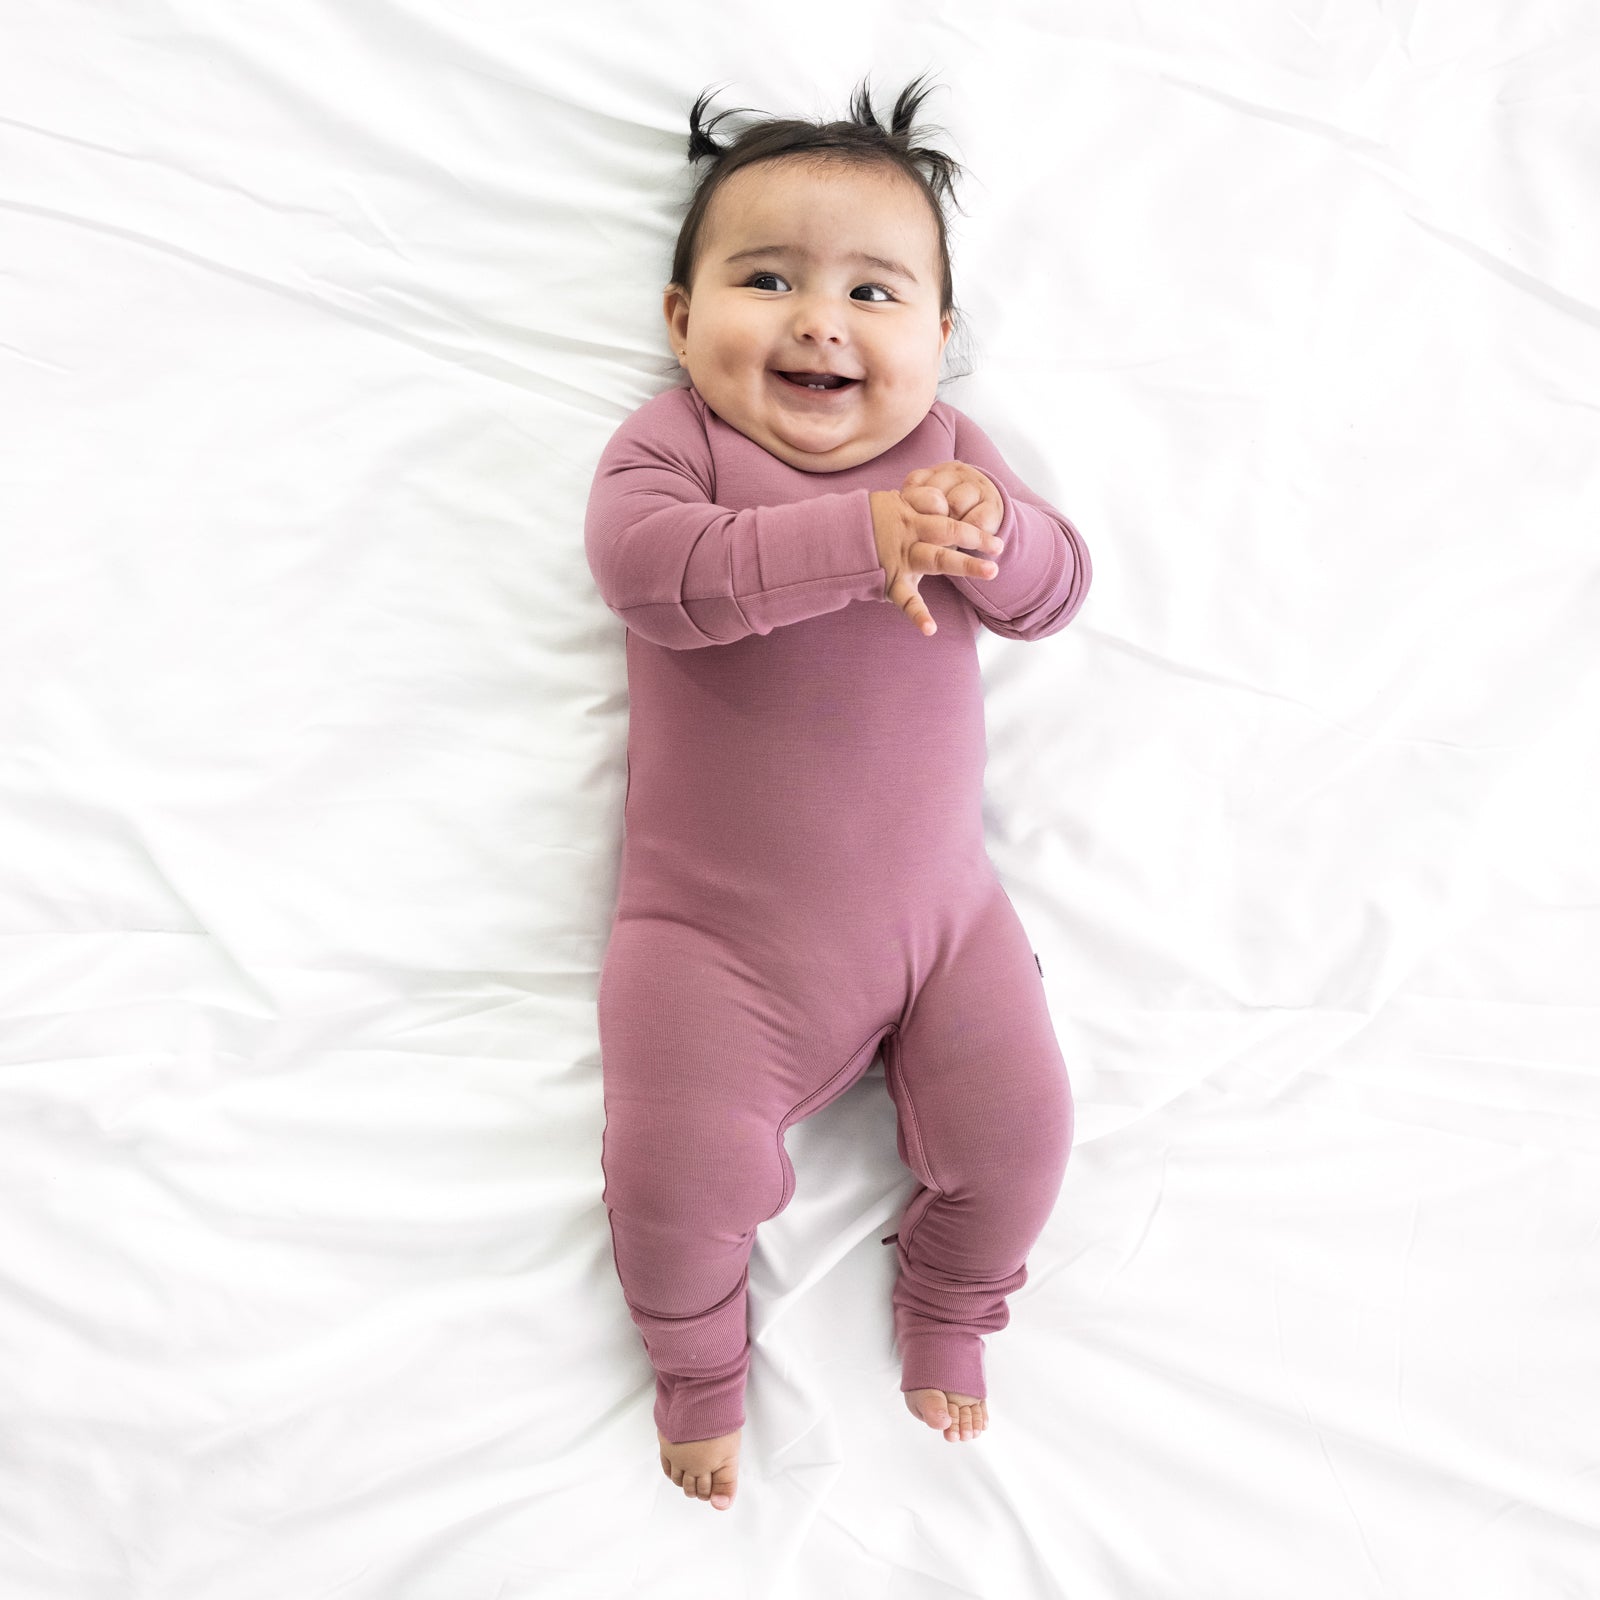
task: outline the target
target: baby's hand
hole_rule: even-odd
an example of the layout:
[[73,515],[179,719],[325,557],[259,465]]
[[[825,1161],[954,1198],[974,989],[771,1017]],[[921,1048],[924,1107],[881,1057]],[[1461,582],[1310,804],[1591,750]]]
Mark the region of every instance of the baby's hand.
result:
[[927,499],[914,502],[919,509],[925,509],[966,522],[990,535],[997,534],[1003,520],[1004,506],[999,492],[991,480],[975,467],[956,459],[933,467],[914,470],[903,480],[902,494],[915,487],[929,488],[937,494],[938,500]]
[[[951,516],[946,490],[924,479],[956,467],[981,479],[981,475],[957,462],[933,469],[922,469],[909,475],[901,491],[871,491],[869,501],[878,556],[887,578],[884,598],[901,607],[926,635],[936,632],[936,625],[917,591],[922,574],[937,573],[984,579],[996,575],[997,564],[963,553],[967,548],[998,552],[1004,547],[992,530],[974,521]],[[961,503],[976,506],[974,515],[988,518],[988,510],[954,484],[950,487]],[[998,508],[1000,500],[987,479],[982,479]],[[1000,523],[998,513],[991,518],[996,529]]]

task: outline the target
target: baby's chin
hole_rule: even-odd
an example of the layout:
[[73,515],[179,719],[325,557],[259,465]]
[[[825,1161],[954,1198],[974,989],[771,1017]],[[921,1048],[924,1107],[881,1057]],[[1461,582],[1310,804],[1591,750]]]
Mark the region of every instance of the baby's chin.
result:
[[884,453],[892,444],[861,438],[845,440],[825,450],[811,450],[771,435],[752,435],[755,441],[772,454],[798,470],[818,474],[836,473],[867,462]]
[[873,433],[853,432],[834,438],[824,446],[823,442],[828,436],[820,429],[813,439],[808,439],[802,429],[789,429],[763,422],[752,426],[733,425],[772,454],[798,470],[819,474],[835,473],[871,461],[894,447],[912,428],[903,429],[891,437],[881,429]]

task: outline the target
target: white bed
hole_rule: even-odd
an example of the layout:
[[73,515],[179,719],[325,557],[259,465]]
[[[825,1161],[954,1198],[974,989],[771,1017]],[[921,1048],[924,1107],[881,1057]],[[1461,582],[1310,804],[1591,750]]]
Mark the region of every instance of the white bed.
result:
[[[0,1],[0,542],[0,995],[0,1592],[17,1600],[776,1600],[1570,1600],[1600,1595],[1600,293],[1600,34],[1581,0],[907,4],[530,6],[495,0],[250,5]],[[751,1371],[739,1499],[727,1514],[683,1497],[657,1465],[650,1370],[616,1282],[602,1192],[596,985],[616,890],[627,716],[622,627],[596,593],[581,539],[591,469],[620,419],[675,379],[659,305],[685,200],[688,105],[832,118],[868,72],[882,108],[921,71],[941,84],[919,116],[967,169],[951,239],[963,332],[942,390],[1085,535],[1096,580],[1071,627],[1031,646],[984,634],[990,852],[1036,947],[1077,1100],[1077,1139],[1059,1205],[988,1357],[990,1430],[958,1446],[911,1418],[898,1391],[886,1236],[910,1192],[881,1068],[787,1138],[799,1190],[754,1250]]]

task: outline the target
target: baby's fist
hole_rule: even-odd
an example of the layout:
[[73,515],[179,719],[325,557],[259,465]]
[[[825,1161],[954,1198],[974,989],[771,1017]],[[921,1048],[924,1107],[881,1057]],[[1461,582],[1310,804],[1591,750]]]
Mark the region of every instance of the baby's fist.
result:
[[910,500],[912,491],[934,492],[942,503],[933,505],[913,500],[914,505],[964,522],[990,535],[997,534],[1004,517],[1004,506],[997,488],[987,476],[967,463],[953,460],[930,468],[917,469],[908,474],[900,492]]

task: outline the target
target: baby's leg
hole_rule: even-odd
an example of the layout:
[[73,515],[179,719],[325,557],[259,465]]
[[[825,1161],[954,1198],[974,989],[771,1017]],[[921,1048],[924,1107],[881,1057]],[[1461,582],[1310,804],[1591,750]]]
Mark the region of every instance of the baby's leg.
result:
[[682,925],[642,919],[615,925],[602,972],[599,1010],[605,1109],[602,1160],[615,1266],[632,1316],[656,1373],[655,1423],[665,1441],[706,1441],[735,1432],[744,1422],[743,1396],[749,1363],[746,1296],[749,1260],[757,1224],[772,1212],[782,1184],[774,1130],[767,1118],[742,1099],[763,1077],[741,1048],[725,997],[714,993],[716,968]]
[[[931,1421],[941,1408],[934,1394],[986,1421],[982,1336],[1008,1325],[1007,1297],[1027,1281],[1026,1258],[1051,1214],[1064,1177],[1073,1131],[1073,1106],[1066,1069],[1053,1029],[1035,955],[1010,902],[999,885],[952,942],[949,959],[926,978],[885,1058],[886,1082],[898,1110],[900,1155],[920,1181],[895,1234],[899,1271],[893,1295],[895,1331],[902,1358],[902,1389],[915,1413]],[[951,1411],[952,1432],[958,1439],[960,1416]]]
[[788,1010],[793,1000],[766,980],[759,983],[686,923],[643,918],[615,924],[602,973],[599,1012],[606,1120],[601,1151],[614,1258],[626,1301],[656,1374],[655,1418],[665,1469],[675,1482],[718,1505],[719,1487],[732,1488],[750,1357],[747,1314],[748,1264],[758,1224],[784,1209],[794,1178],[782,1141],[784,1125],[828,1103],[871,1064],[881,1032],[861,1048],[860,1029],[845,1021],[847,1047],[824,1021],[808,1027]]
[[[656,1374],[654,1413],[661,1470],[684,1494],[729,1510],[737,1493],[744,1393],[750,1358],[747,1324],[748,1263],[757,1221],[772,1204],[774,1182],[762,1169],[775,1165],[769,1142],[737,1119],[737,1108],[691,1090],[674,1093],[676,1050],[671,1026],[657,1033],[654,1050],[642,1050],[637,1026],[612,1009],[602,1027],[606,1112],[602,1159],[614,1261],[630,1313]],[[610,986],[613,994],[629,986],[619,979]]]

